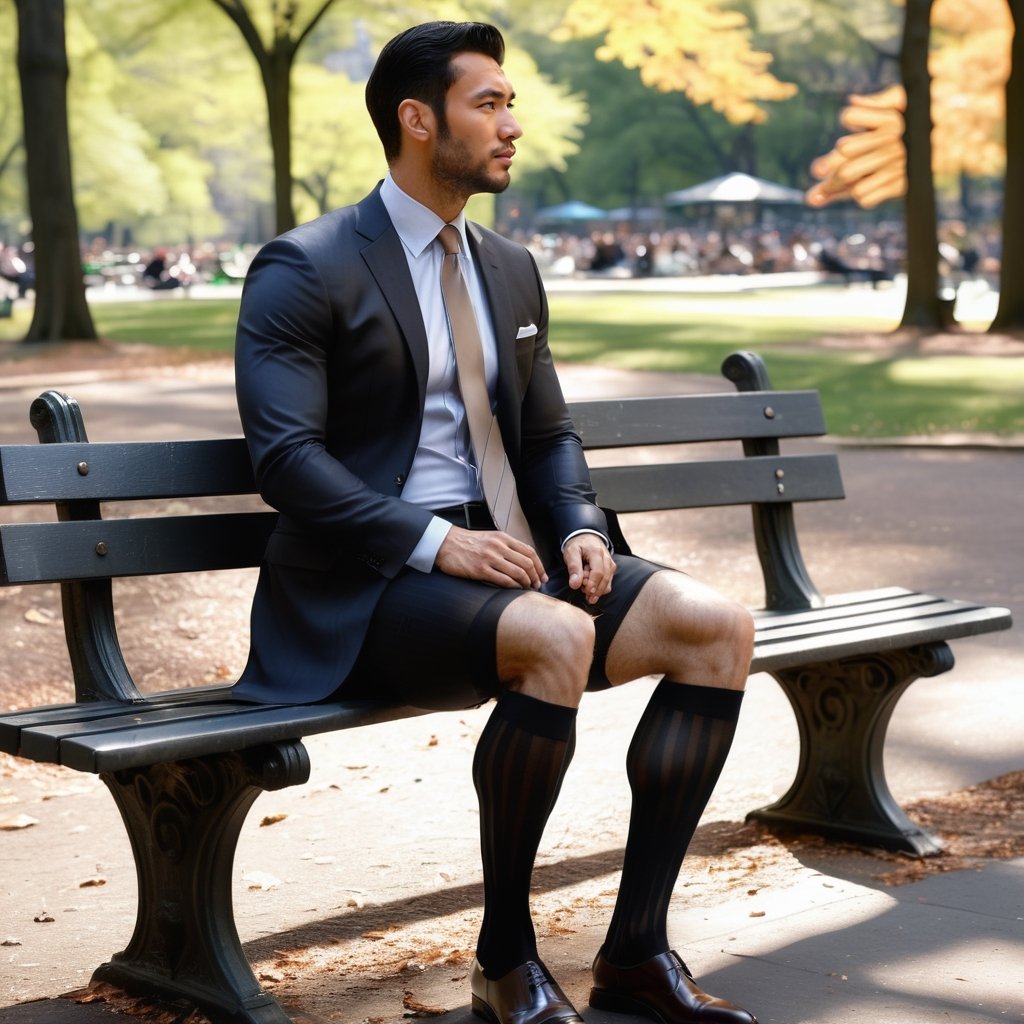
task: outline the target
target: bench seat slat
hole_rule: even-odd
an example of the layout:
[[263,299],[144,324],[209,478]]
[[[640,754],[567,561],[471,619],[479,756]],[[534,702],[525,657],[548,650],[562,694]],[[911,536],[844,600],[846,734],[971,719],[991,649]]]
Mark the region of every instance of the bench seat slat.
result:
[[[21,729],[21,755],[91,772],[110,771],[163,760],[233,749],[421,713],[415,709],[369,701],[289,706],[258,706],[232,701],[220,687],[202,690],[202,703],[187,702],[186,695],[201,691],[178,691],[156,695],[152,701],[122,706],[110,701],[75,718],[67,705],[35,711],[35,721]],[[889,597],[872,601],[872,592],[856,595],[859,601],[797,613],[758,613],[758,632],[752,672],[767,671],[852,655],[886,651],[1007,628],[1011,622],[1009,610],[943,599],[895,588],[875,592]],[[837,621],[833,613],[845,609],[852,614]],[[780,633],[776,627],[787,620],[792,624]],[[922,600],[923,612],[911,600]]]
[[349,701],[310,705],[283,706],[225,705],[224,713],[204,721],[204,728],[197,730],[194,722],[164,721],[151,726],[144,723],[135,729],[64,738],[60,745],[60,763],[70,768],[97,773],[242,749],[265,743],[294,739],[314,734],[378,723],[430,713],[426,710],[374,701]]
[[844,497],[837,457],[831,454],[780,456],[755,456],[739,459],[592,468],[591,477],[600,504],[620,512],[634,512],[761,503],[765,504],[838,499]]
[[883,601],[874,601],[837,607],[816,608],[813,616],[806,615],[778,617],[763,621],[759,624],[766,639],[779,640],[804,634],[813,635],[823,632],[844,630],[850,624],[864,624],[871,622],[893,621],[917,617],[924,617],[950,605],[945,599],[925,594],[911,594],[904,597]]
[[[278,514],[272,512],[241,512],[174,517],[98,520],[0,525],[0,578],[7,583],[57,582],[64,579],[88,579],[250,567],[259,564]],[[97,545],[103,545],[104,554],[99,554]]]
[[149,695],[146,699],[132,704],[114,700],[108,700],[43,706],[7,713],[0,719],[0,752],[18,755],[21,745],[20,737],[23,730],[59,725],[71,722],[85,723],[127,713],[137,709],[146,712],[152,709],[177,706],[184,703],[197,704],[222,702],[228,689],[224,684],[212,687],[190,687]]
[[962,602],[947,601],[943,610],[924,617],[864,625],[839,632],[824,629],[820,632],[775,640],[758,632],[755,642],[755,653],[750,672],[766,671],[806,665],[830,659],[896,650],[907,647],[970,636],[1010,628],[1011,612],[1005,608],[974,605]]
[[[0,446],[0,500],[11,504],[79,500],[108,500],[243,494],[254,492],[254,479],[246,443],[241,437],[182,441],[140,442],[80,442],[56,444]],[[79,470],[80,463],[88,467],[87,472]]]
[[849,592],[826,596],[822,607],[795,609],[759,609],[755,613],[766,629],[773,623],[784,625],[800,622],[803,618],[818,619],[827,611],[835,615],[845,614],[846,609],[874,604],[881,606],[900,602],[911,603],[928,596],[902,587],[885,587],[867,591]]
[[814,391],[773,392],[769,393],[749,392],[570,402],[569,412],[587,450],[604,448],[759,438],[807,437],[823,435],[826,431],[819,395]]

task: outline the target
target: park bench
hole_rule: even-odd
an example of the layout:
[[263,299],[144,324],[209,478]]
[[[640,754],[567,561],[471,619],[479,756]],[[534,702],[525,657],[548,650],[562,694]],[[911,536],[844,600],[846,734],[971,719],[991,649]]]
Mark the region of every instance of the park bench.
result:
[[[145,695],[136,686],[121,654],[114,618],[112,578],[258,566],[276,514],[253,502],[254,479],[243,439],[89,444],[77,402],[58,391],[47,391],[32,404],[30,416],[42,444],[0,446],[0,505],[53,504],[57,521],[0,524],[0,583],[16,585],[59,582],[75,691],[74,703],[25,709],[0,715],[0,751],[99,775],[113,795],[130,838],[139,881],[136,929],[126,949],[99,967],[93,977],[135,994],[198,1007],[215,1021],[284,1024],[288,1016],[255,979],[238,939],[231,899],[233,857],[244,818],[259,793],[306,782],[311,767],[302,737],[422,714],[418,709],[364,700],[330,701],[313,705],[251,705],[233,698],[230,687],[189,687]],[[794,503],[844,497],[836,454],[815,450],[780,454],[779,439],[820,437],[826,431],[816,391],[773,391],[759,357],[736,352],[722,366],[736,390],[718,394],[578,402],[571,409],[588,451],[693,443],[715,442],[700,458],[593,467],[594,484],[601,504],[624,512],[750,504],[766,592],[765,607],[756,612],[757,638],[752,672],[768,672],[781,684],[795,712],[801,744],[796,778],[784,797],[748,816],[771,826],[926,855],[939,851],[937,840],[908,819],[890,794],[882,766],[887,723],[901,694],[914,679],[946,672],[954,664],[948,640],[1010,627],[1009,611],[895,588],[823,597],[807,575],[792,517]],[[172,501],[234,495],[258,508],[102,518],[101,503]]]

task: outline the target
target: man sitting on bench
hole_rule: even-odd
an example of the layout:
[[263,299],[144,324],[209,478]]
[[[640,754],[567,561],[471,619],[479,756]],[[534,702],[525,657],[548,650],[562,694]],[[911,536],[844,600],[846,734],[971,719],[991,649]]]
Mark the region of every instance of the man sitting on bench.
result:
[[573,753],[576,710],[583,693],[652,674],[663,675],[637,728],[626,761],[633,802],[620,889],[605,943],[595,959],[591,1006],[677,1023],[751,1024],[751,1013],[702,992],[667,940],[667,912],[681,862],[729,751],[752,654],[753,622],[747,610],[678,572],[610,550],[607,518],[595,504],[581,444],[570,422],[549,353],[547,305],[537,269],[528,251],[465,219],[464,206],[471,194],[505,190],[521,129],[512,113],[513,89],[502,70],[504,40],[491,25],[438,23],[411,28],[384,46],[367,86],[367,102],[390,167],[386,179],[360,203],[328,214],[267,244],[248,272],[239,319],[236,368],[239,409],[262,495],[282,513],[262,565],[253,609],[251,655],[237,692],[256,701],[315,702],[335,695],[384,698],[426,708],[462,708],[497,699],[474,755],[473,774],[480,807],[485,906],[471,982],[473,1011],[496,1024],[580,1023],[580,1018],[539,958],[529,904],[530,879],[541,835]]

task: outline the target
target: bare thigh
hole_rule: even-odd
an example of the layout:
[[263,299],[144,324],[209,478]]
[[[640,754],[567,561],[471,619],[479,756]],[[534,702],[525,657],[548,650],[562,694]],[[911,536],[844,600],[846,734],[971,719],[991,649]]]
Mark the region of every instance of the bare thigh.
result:
[[613,686],[646,675],[664,675],[678,682],[742,689],[745,684],[752,654],[753,624],[750,614],[743,606],[725,597],[710,587],[682,573],[670,570],[655,574],[646,582],[612,640],[606,660],[606,675]]

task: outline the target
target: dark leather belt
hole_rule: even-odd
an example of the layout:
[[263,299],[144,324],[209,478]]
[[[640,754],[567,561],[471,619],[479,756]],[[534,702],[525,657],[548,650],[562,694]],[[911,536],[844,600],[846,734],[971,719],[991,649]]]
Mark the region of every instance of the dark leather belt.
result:
[[489,511],[483,502],[470,502],[432,510],[433,514],[463,528],[478,530],[493,530],[495,527]]

